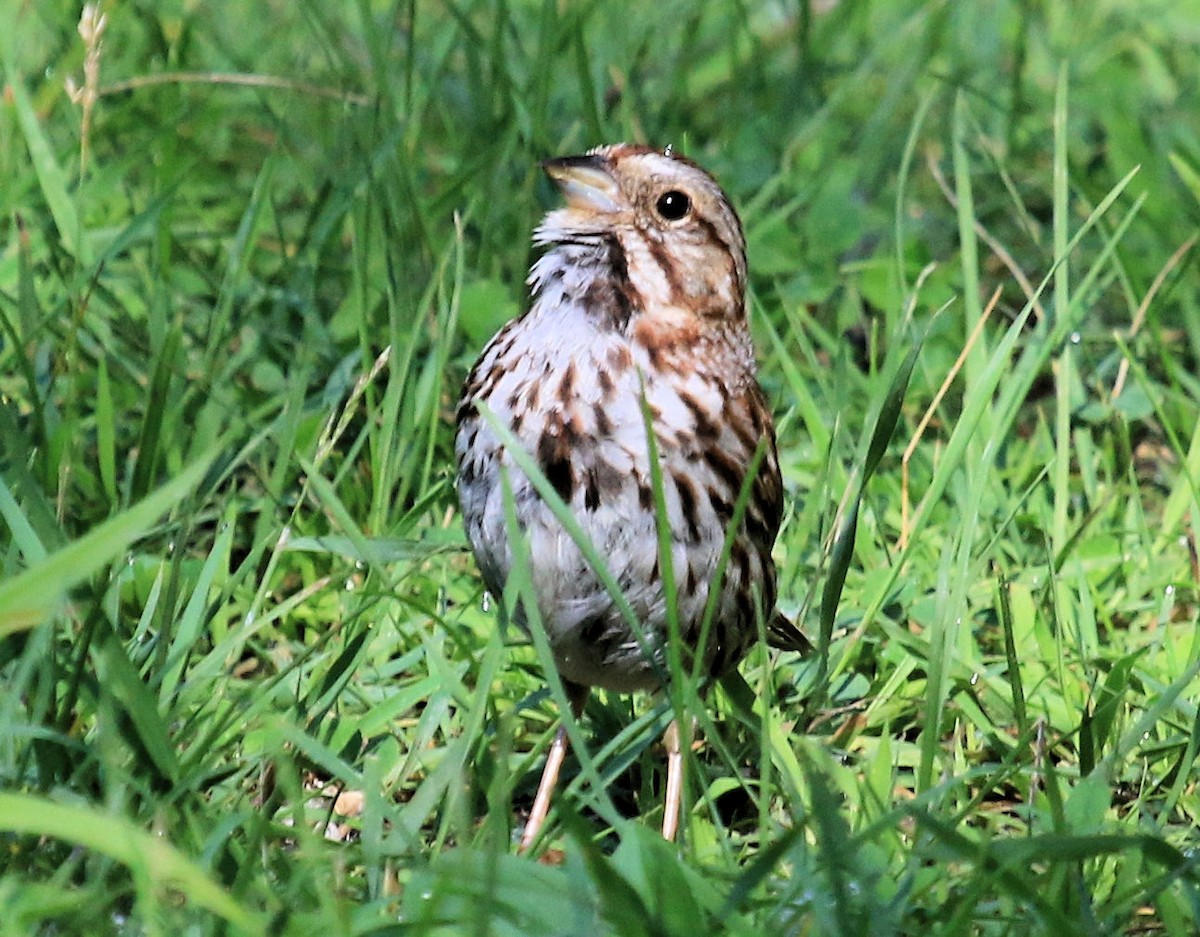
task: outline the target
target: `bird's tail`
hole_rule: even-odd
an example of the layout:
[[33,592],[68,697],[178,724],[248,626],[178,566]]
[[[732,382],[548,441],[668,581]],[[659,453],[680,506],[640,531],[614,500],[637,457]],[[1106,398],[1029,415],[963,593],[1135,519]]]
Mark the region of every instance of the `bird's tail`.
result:
[[796,625],[777,609],[772,619],[768,624],[766,633],[767,641],[770,646],[781,650],[798,652],[803,655],[812,653],[814,648],[811,642],[800,630]]

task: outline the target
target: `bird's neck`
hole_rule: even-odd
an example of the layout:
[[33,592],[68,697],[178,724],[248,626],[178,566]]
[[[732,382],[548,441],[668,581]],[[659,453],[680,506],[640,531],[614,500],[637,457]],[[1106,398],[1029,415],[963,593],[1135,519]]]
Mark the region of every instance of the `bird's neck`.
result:
[[558,242],[533,265],[528,280],[535,308],[550,312],[565,306],[578,308],[601,327],[626,331],[631,320],[642,312],[644,302],[630,281],[624,253],[616,239],[608,235]]

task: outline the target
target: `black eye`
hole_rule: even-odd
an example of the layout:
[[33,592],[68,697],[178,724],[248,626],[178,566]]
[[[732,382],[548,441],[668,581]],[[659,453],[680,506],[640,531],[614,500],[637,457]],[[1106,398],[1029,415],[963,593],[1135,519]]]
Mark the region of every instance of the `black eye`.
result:
[[669,221],[673,221],[681,219],[687,215],[691,208],[691,201],[686,194],[678,190],[670,190],[660,196],[656,203],[656,209],[663,218]]

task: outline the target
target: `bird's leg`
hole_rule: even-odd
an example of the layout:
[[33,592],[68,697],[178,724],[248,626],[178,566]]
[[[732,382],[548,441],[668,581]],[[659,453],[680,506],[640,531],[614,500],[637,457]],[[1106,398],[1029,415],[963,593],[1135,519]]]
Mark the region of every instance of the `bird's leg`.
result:
[[[569,744],[569,740],[564,723],[560,723],[549,751],[534,803],[523,832],[519,849],[520,854],[527,852],[537,837],[548,813],[552,797]],[[576,719],[581,716],[589,688],[563,680],[564,686],[573,715]]]
[[677,832],[681,807],[684,765],[678,720],[673,718],[662,737],[667,754],[667,783],[664,801],[664,813],[662,831],[663,838],[668,841],[674,841]]
[[[683,756],[683,748],[678,719],[672,719],[663,736],[663,743],[667,753],[667,780],[664,801],[664,811],[662,831],[663,838],[669,842],[673,842],[677,833],[680,819],[685,768]],[[696,730],[696,721],[693,717],[691,724],[693,737]]]
[[532,809],[523,831],[519,851],[523,853],[528,851],[538,834],[548,812],[551,799],[569,743],[565,726],[560,724],[548,753],[547,759]]

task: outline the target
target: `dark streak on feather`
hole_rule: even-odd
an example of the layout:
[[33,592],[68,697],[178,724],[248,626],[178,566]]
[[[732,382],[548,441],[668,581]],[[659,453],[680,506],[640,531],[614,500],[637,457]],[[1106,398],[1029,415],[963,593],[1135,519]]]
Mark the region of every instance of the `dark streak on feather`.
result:
[[547,431],[541,436],[537,448],[537,457],[539,466],[546,478],[565,503],[570,502],[574,485],[568,449],[562,436]]

